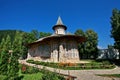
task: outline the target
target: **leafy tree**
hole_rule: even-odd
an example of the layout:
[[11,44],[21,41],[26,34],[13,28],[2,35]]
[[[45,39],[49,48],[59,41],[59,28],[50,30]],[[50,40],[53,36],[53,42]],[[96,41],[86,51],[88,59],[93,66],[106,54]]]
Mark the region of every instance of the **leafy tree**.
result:
[[39,32],[36,30],[32,30],[30,34],[32,35],[34,39],[32,40],[36,40],[39,39]]
[[[120,54],[120,10],[116,9],[113,9],[112,13],[111,22],[111,26],[112,28],[111,33],[111,37],[114,38],[115,44],[114,42],[115,49],[116,47],[119,51]],[[120,60],[120,56],[119,54],[119,58]]]
[[28,49],[27,44],[33,42],[33,39],[32,41],[30,33],[23,33],[22,38],[22,51],[23,51],[21,56],[22,56],[23,59],[27,58]]
[[89,58],[92,56],[94,57],[92,58],[96,58],[97,56],[97,49],[98,41],[98,37],[97,33],[92,30],[87,30],[85,33],[85,38],[86,36],[87,40],[85,44],[85,51],[88,59]]
[[22,55],[21,55],[23,59],[27,58],[28,47],[27,46],[28,44],[33,42],[37,40],[39,37],[39,32],[37,30],[33,30],[29,33],[24,32],[21,37],[22,37],[22,41],[21,39],[22,43],[21,45],[22,49]]
[[51,33],[41,32],[40,33],[39,32],[40,36],[39,38],[46,37],[51,35]]
[[[78,47],[79,53],[80,58],[82,59],[84,55],[85,49],[84,50],[85,46],[84,44],[86,43],[82,42],[84,43],[79,43]],[[77,30],[76,30],[74,34],[80,36],[84,36],[85,38],[85,34],[83,30],[79,29]]]
[[94,59],[95,57],[96,59],[97,53],[97,47],[98,41],[98,37],[97,33],[96,33],[92,30],[88,30],[85,32],[84,33],[81,29],[77,29],[79,30],[76,30],[75,35],[83,36],[86,37],[86,42],[80,43],[78,47],[80,56],[82,58],[90,58],[92,55]]
[[85,36],[85,34],[83,30],[81,29],[77,29],[74,34],[80,36]]

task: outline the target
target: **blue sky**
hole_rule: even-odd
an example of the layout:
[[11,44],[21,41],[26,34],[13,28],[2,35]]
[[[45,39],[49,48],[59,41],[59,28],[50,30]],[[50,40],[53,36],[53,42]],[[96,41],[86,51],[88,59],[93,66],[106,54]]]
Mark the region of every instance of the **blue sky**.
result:
[[14,30],[12,29],[27,31],[25,32],[29,32],[34,29],[44,32],[49,32],[53,33],[52,26],[57,23],[56,22],[59,15],[60,15],[64,24],[68,27],[67,32],[69,32],[74,33],[77,29],[81,29],[85,31],[89,29],[91,29],[98,33],[99,39],[99,41],[98,46],[102,48],[107,48],[108,43],[109,44],[113,44],[114,42],[112,38],[110,38],[110,31],[111,29],[110,18],[112,14],[112,10],[115,8],[119,9],[120,11],[120,0],[0,0],[0,30],[4,30],[9,29]]

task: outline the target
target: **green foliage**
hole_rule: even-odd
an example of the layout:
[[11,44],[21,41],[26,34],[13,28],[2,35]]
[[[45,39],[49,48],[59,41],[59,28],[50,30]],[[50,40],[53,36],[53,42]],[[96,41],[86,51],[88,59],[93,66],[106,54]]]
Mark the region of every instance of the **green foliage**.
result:
[[46,37],[51,35],[51,33],[42,32],[38,33],[40,34],[39,38]]
[[65,78],[63,78],[63,76],[58,75],[58,74],[47,71],[45,71],[43,77],[42,75],[42,80],[65,80]]
[[9,35],[5,38],[7,39],[2,39],[1,45],[0,48],[1,48],[0,55],[0,74],[4,74],[7,75],[8,68],[8,64],[10,55],[9,54],[9,50],[11,50],[11,45],[10,36]]
[[32,29],[31,34],[34,38],[34,40],[40,39],[39,38],[39,32],[37,30],[33,30]]
[[40,70],[38,68],[34,67],[32,67],[22,64],[20,67],[22,74],[31,74],[40,72]]
[[7,75],[8,67],[8,63],[9,57],[8,53],[1,52],[0,55],[0,74],[5,75]]
[[18,76],[18,70],[19,70],[18,66],[19,62],[18,64],[18,58],[19,58],[17,53],[14,52],[10,52],[10,49],[12,51],[13,48],[12,47],[10,36],[8,35],[5,40],[3,39],[2,41],[4,42],[1,42],[1,46],[0,59],[0,73],[4,75],[7,75],[6,80],[9,80],[7,79],[12,80],[13,80],[17,78]]
[[[82,59],[83,58],[85,49],[84,50],[85,43],[83,41],[81,44],[80,42],[78,46],[79,54],[80,58]],[[83,30],[79,29],[77,30],[76,30],[74,34],[80,36],[84,36],[85,38],[85,34]]]
[[[20,65],[22,73],[23,74],[27,74],[34,75],[32,74],[42,73],[41,77],[39,78],[37,78],[33,76],[35,78],[31,78],[31,80],[35,79],[39,80],[37,79],[44,80],[66,80],[62,77],[64,76],[61,76],[53,72],[51,72],[47,70],[44,69],[46,68],[44,68],[40,70],[38,68],[32,67],[22,64],[23,65]],[[32,62],[34,60],[28,60]],[[23,78],[26,79],[26,77]],[[39,74],[39,76],[40,76],[40,75]]]
[[44,75],[40,72],[36,73],[30,74],[22,74],[23,78],[23,79],[20,80],[42,80],[42,75]]
[[86,36],[87,40],[85,43],[85,51],[88,59],[89,58],[92,56],[95,58],[96,58],[97,52],[98,38],[98,37],[97,33],[92,30],[87,30],[85,33],[85,38]]
[[83,30],[79,29],[77,29],[74,34],[80,36],[85,36],[85,34]]
[[13,80],[18,78],[19,67],[17,66],[19,65],[18,58],[16,54],[16,53],[13,52],[13,54],[12,52],[9,58],[9,61],[7,67],[8,65],[7,78],[5,79]]
[[[115,48],[117,48],[119,51],[120,53],[120,10],[116,9],[113,9],[111,19],[111,26],[112,28],[111,33],[111,37],[113,37],[115,42],[114,44]],[[120,57],[120,55],[118,56]],[[120,58],[119,58],[119,59],[120,59]]]
[[63,69],[68,70],[77,70],[90,69],[111,69],[115,68],[115,64],[114,66],[110,61],[108,61],[104,60],[106,61],[102,60],[103,61],[99,60],[95,61],[94,60],[89,63],[55,63],[47,62],[43,62],[31,60],[27,60],[28,63],[32,63],[33,64],[46,66],[50,67]]
[[[16,32],[17,31],[19,30],[0,30],[0,44],[3,38],[6,39],[7,36],[9,35],[11,39],[11,43],[12,42],[14,41],[14,37]],[[22,33],[24,31],[18,31]]]
[[92,30],[87,30],[85,33],[83,30],[79,29],[77,31],[76,29],[75,35],[77,35],[82,36],[86,38],[86,42],[80,43],[78,46],[80,58],[92,58],[90,57],[96,58],[97,54],[97,49],[98,51],[97,47],[98,43],[98,37],[97,33]]

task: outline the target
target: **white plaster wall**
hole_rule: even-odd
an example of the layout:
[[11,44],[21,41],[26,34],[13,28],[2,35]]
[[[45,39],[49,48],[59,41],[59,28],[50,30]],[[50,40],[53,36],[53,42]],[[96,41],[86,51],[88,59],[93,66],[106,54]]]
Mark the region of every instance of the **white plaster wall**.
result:
[[58,43],[52,42],[51,45],[51,61],[56,62],[58,62]]
[[[79,61],[79,54],[77,46],[77,43],[75,42],[65,43],[63,42],[60,46],[64,47],[63,48],[62,51],[58,51],[62,53],[59,53],[60,57],[60,62],[70,62]],[[59,48],[59,50],[60,50],[60,49]]]
[[64,28],[60,27],[56,27],[55,30],[55,34],[65,34],[65,32]]
[[[63,40],[63,41],[59,43],[60,42],[55,41],[55,42],[52,41],[50,45],[44,44],[37,47],[31,47],[28,51],[28,59],[32,59],[37,60],[49,62],[75,62],[79,61],[79,54],[77,44],[77,42],[73,41],[69,41],[71,42],[67,41]],[[48,58],[43,58],[46,57]]]

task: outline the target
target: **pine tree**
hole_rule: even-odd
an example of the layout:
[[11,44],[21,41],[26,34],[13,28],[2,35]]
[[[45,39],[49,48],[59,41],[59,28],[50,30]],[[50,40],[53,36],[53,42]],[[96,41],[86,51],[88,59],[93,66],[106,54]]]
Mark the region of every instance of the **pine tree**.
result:
[[0,58],[0,73],[6,75],[7,75],[8,68],[9,60],[10,54],[9,56],[9,51],[11,48],[11,40],[9,34],[6,39],[7,40],[2,39],[1,46],[0,45],[1,49],[1,52],[0,55],[1,53]]
[[12,80],[16,79],[17,78],[18,78],[19,67],[19,63],[18,60],[22,52],[21,45],[22,47],[21,43],[22,45],[22,41],[21,34],[18,32],[16,32],[15,38],[13,42],[12,48],[13,52],[12,51],[9,59],[8,72],[8,74],[7,79]]

